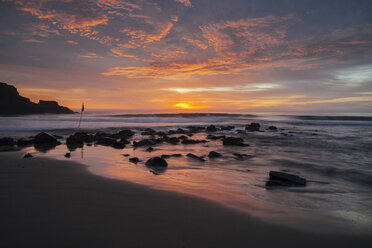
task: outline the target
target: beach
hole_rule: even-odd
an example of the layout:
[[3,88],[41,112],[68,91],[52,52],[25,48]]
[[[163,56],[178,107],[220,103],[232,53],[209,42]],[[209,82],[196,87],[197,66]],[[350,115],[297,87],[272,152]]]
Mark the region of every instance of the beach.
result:
[[173,192],[160,191],[118,180],[110,179],[94,175],[87,171],[85,166],[74,162],[56,160],[48,158],[34,158],[24,159],[21,152],[4,152],[0,154],[1,163],[0,196],[2,247],[270,247],[274,246],[299,247],[370,247],[372,236],[340,233],[333,229],[325,233],[307,232],[279,225],[264,223],[244,213],[230,209],[209,201]]

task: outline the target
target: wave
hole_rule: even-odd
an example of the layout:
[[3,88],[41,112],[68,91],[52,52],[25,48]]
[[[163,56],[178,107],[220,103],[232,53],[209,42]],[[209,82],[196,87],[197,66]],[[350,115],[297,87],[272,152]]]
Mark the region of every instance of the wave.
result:
[[290,167],[297,168],[325,176],[332,178],[336,178],[345,180],[350,182],[359,184],[367,186],[372,186],[372,174],[364,170],[348,168],[346,169],[330,167],[329,166],[303,162],[301,163],[290,160],[280,159],[273,160],[273,161],[285,167]]
[[318,116],[306,115],[302,115],[300,116],[293,116],[297,119],[304,120],[322,120],[339,121],[372,121],[372,117],[368,116]]

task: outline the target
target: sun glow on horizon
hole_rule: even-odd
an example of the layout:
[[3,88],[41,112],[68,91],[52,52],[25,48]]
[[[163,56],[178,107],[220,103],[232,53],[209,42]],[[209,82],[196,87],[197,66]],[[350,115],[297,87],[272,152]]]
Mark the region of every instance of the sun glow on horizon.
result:
[[180,103],[174,104],[173,107],[184,109],[194,109],[197,107],[194,107],[187,103],[181,102]]

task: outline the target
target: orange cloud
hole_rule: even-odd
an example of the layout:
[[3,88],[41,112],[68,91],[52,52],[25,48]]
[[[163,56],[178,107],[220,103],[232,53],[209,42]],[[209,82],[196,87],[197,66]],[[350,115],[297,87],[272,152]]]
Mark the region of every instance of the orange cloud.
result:
[[[52,1],[42,1],[32,0],[28,1],[16,0],[9,0],[18,6],[18,9],[28,13],[35,16],[41,20],[48,20],[59,29],[63,29],[73,33],[83,32],[87,33],[91,32],[91,28],[98,25],[107,24],[108,18],[104,15],[98,13],[89,5],[83,5],[83,7],[77,8],[72,8],[73,11],[60,8],[54,8],[48,5]],[[53,30],[49,28],[51,27],[44,24],[39,24],[39,32],[35,31],[39,36],[48,36],[50,33],[59,34],[58,30],[55,29]],[[68,3],[72,2],[67,0],[61,2]]]
[[88,54],[80,55],[80,57],[85,58],[90,58],[88,59],[95,58],[104,58],[101,56],[99,56],[95,53],[86,53]]
[[180,3],[187,7],[192,7],[192,5],[190,1],[191,0],[175,0],[175,1]]
[[28,40],[23,40],[24,42],[37,43],[42,43],[44,42],[36,39],[26,39]]
[[78,45],[78,42],[73,41],[69,40],[65,42],[67,43],[77,45]]
[[137,40],[143,43],[151,43],[157,41],[159,41],[167,35],[173,26],[173,23],[169,22],[166,22],[162,23],[157,23],[153,24],[154,28],[152,31],[137,30],[127,29],[122,29],[120,32],[124,33],[132,39]]

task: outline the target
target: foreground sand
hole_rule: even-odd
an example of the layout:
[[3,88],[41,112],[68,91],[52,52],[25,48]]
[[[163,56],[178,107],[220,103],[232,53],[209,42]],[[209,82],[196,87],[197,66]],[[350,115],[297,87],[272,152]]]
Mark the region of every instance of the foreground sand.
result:
[[245,214],[228,209],[211,202],[175,193],[159,191],[117,180],[108,179],[90,174],[84,166],[76,163],[40,158],[23,159],[20,152],[6,152],[0,154],[0,247],[144,247],[369,247],[372,243],[372,236],[362,236],[334,234],[323,234],[306,232],[261,222]]

